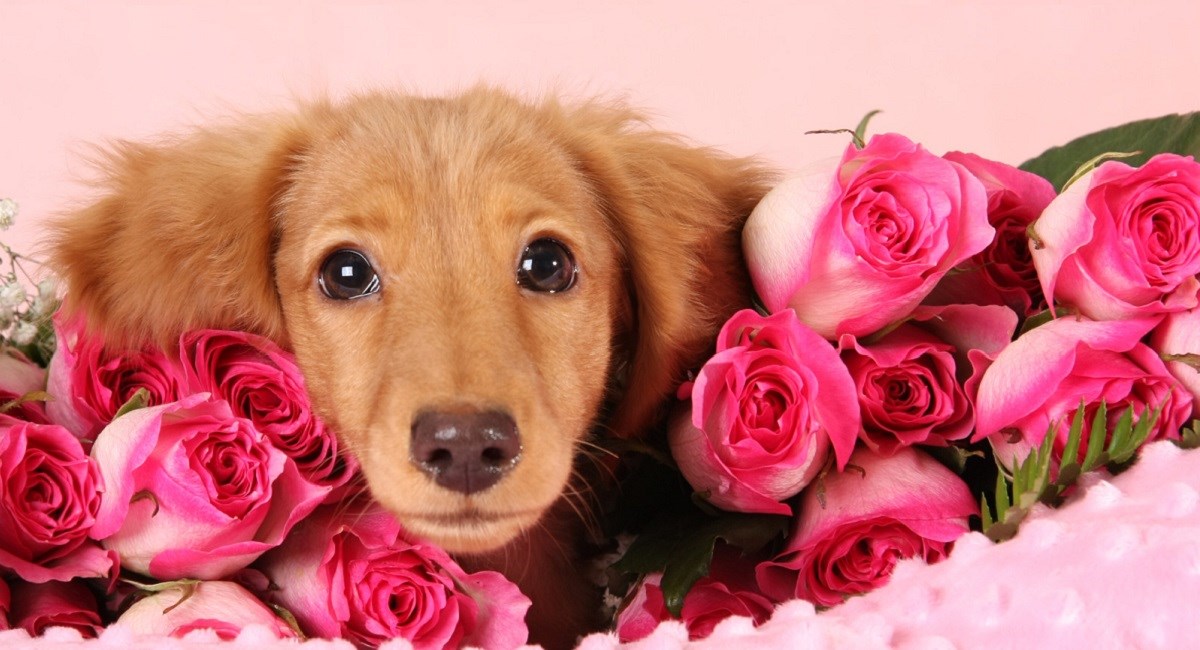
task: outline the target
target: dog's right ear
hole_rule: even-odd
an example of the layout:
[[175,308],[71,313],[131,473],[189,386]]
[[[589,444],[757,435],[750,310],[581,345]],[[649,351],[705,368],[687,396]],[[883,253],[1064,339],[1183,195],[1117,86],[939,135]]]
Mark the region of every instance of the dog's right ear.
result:
[[102,161],[102,197],[91,205],[56,221],[50,243],[51,266],[68,284],[64,308],[69,315],[82,317],[87,327],[114,345],[137,346],[152,343],[170,346],[183,331],[207,327],[250,330],[284,342],[282,316],[272,274],[273,206],[288,182],[289,170],[306,143],[302,117],[253,118],[231,128],[200,131],[176,141],[151,145],[120,143]]

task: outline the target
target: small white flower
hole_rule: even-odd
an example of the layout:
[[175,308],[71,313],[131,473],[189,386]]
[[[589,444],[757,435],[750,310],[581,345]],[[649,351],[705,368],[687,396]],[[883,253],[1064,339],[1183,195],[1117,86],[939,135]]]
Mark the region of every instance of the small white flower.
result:
[[38,297],[45,299],[53,298],[56,296],[58,284],[56,278],[48,278],[41,280],[38,284]]
[[26,301],[26,293],[24,288],[19,282],[13,281],[0,286],[0,307],[16,310]]
[[20,322],[13,331],[12,338],[13,342],[19,345],[27,345],[33,342],[36,337],[38,332],[38,328],[30,322]]
[[0,229],[6,229],[12,226],[19,210],[18,204],[10,198],[4,198],[0,200]]

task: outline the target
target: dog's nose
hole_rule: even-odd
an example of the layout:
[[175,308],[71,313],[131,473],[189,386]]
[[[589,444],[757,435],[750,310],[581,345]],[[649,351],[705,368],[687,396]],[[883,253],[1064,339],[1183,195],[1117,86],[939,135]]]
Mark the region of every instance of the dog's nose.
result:
[[411,436],[411,461],[422,471],[443,487],[468,495],[483,491],[496,483],[516,465],[520,458],[521,446],[516,424],[509,414],[494,410],[433,410],[420,413],[413,421]]

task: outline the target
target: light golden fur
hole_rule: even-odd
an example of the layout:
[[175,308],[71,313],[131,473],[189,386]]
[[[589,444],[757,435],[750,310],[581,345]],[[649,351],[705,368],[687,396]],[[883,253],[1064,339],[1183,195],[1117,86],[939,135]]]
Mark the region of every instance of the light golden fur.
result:
[[[702,361],[722,320],[748,301],[738,246],[740,225],[766,189],[764,172],[751,161],[727,157],[646,128],[638,115],[614,103],[527,103],[481,87],[447,99],[371,93],[342,103],[316,102],[288,115],[254,118],[151,145],[121,144],[107,160],[104,194],[95,204],[58,222],[51,255],[69,287],[67,305],[116,345],[170,344],[181,331],[202,327],[237,328],[263,333],[295,352],[316,409],[358,455],[371,491],[412,532],[447,547],[471,567],[503,570],[535,600],[530,622],[536,639],[560,646],[591,625],[587,613],[597,609],[576,553],[580,484],[570,479],[590,435],[636,436],[661,421],[662,408],[687,372]],[[409,428],[418,409],[466,403],[511,412],[523,444],[521,462],[493,488],[469,497],[438,486],[409,462]],[[523,246],[544,234],[569,244],[581,269],[576,287],[562,294],[533,294],[518,287],[513,276]],[[366,251],[380,274],[383,290],[372,299],[332,302],[317,287],[318,268],[327,253],[348,244]]]

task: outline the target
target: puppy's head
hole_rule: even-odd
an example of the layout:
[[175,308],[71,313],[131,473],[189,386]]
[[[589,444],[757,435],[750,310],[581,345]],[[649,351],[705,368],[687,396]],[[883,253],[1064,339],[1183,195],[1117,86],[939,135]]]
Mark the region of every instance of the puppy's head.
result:
[[745,302],[747,287],[740,265],[738,229],[765,188],[760,169],[645,129],[630,111],[597,103],[570,108],[550,102],[532,106],[487,89],[446,100],[372,94],[341,104],[312,104],[294,115],[259,119],[153,146],[122,145],[109,162],[104,197],[57,224],[52,258],[69,285],[67,309],[83,312],[89,324],[115,344],[170,343],[183,331],[200,327],[241,328],[265,334],[295,351],[315,407],[356,452],[374,496],[394,512],[409,530],[457,552],[481,552],[501,547],[532,525],[562,496],[583,438],[595,429],[633,436],[659,418],[661,406],[689,368],[699,362],[722,319]]

